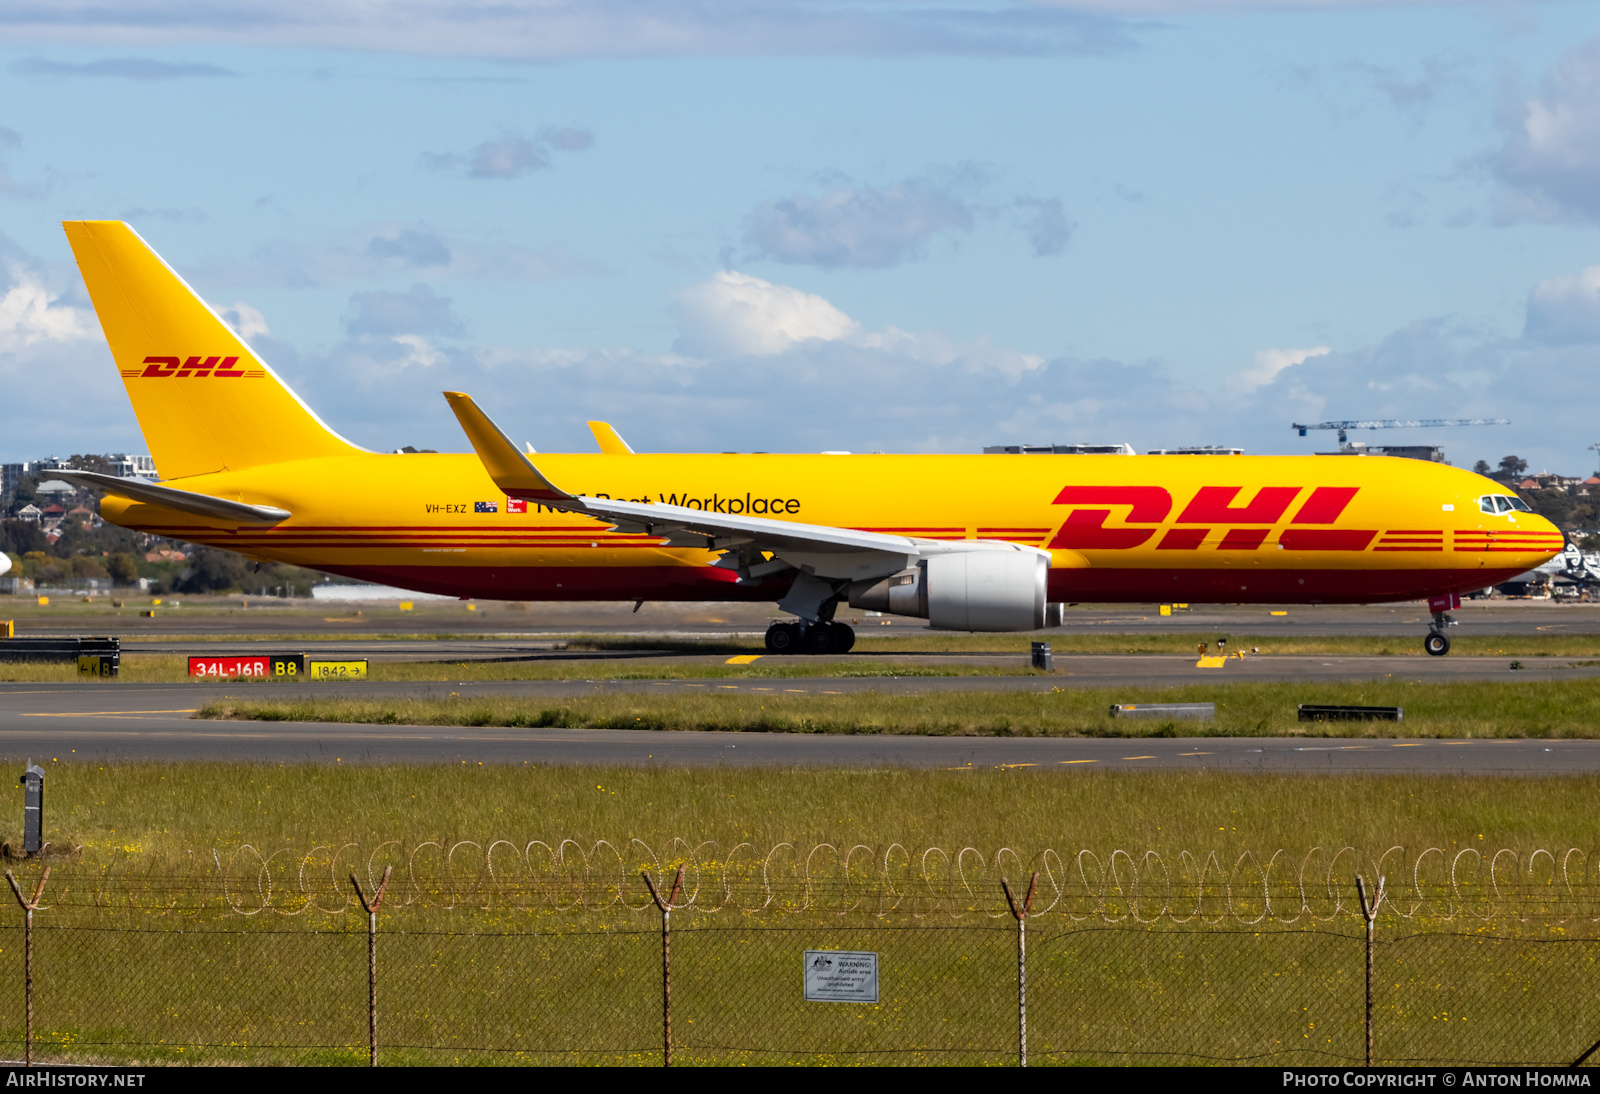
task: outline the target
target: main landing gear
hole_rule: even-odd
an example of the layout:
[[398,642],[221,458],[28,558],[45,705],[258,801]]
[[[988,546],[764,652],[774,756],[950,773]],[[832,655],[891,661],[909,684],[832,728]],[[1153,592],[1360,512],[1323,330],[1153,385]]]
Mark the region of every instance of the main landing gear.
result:
[[773,624],[766,633],[765,644],[768,652],[778,654],[840,654],[848,652],[854,646],[855,634],[852,628],[842,623],[816,621],[818,622],[782,622]]
[[1425,649],[1428,654],[1434,656],[1443,656],[1449,652],[1451,645],[1449,637],[1444,632],[1444,628],[1457,625],[1457,621],[1444,612],[1434,612],[1432,618],[1432,625],[1424,643]]

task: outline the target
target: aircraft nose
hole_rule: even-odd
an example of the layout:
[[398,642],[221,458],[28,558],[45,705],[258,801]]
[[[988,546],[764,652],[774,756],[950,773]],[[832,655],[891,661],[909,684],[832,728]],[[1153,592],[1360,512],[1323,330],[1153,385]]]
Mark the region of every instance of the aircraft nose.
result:
[[1538,565],[1558,555],[1565,546],[1566,534],[1550,520],[1538,514],[1519,514],[1524,535],[1529,537],[1523,545],[1539,557]]

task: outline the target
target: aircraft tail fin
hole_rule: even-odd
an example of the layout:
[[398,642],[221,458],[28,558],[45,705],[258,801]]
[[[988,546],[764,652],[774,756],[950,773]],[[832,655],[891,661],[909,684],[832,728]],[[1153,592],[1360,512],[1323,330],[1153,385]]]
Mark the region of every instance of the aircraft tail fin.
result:
[[201,298],[127,225],[118,221],[77,221],[63,224],[119,371],[159,473],[169,479],[315,457],[350,455],[364,451],[331,431]]

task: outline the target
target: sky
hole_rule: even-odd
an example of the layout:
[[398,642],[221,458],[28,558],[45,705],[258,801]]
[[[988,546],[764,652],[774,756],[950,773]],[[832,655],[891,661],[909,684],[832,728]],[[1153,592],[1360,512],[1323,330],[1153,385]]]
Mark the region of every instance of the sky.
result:
[[637,451],[976,451],[993,444],[1129,443],[1139,450],[1209,443],[1290,455],[1334,448],[1330,432],[1298,437],[1290,424],[1334,419],[1508,417],[1510,426],[1388,430],[1360,436],[1371,443],[1440,444],[1458,466],[1518,454],[1536,470],[1595,472],[1600,370],[1600,0],[1484,3],[957,0],[502,0],[492,6],[445,0],[24,1],[0,7],[0,462],[145,448],[59,224],[68,218],[128,221],[335,430],[363,447],[469,450],[440,391],[468,390],[512,436],[543,451],[596,451],[584,420],[610,420]]

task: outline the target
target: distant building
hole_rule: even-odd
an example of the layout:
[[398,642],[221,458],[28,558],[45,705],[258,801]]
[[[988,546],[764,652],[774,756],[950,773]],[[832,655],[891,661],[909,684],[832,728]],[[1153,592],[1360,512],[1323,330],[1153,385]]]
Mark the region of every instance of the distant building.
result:
[[143,478],[155,480],[159,478],[151,456],[139,454],[108,454],[104,457],[112,467],[113,473],[122,478]]
[[1128,444],[1101,445],[1093,444],[1069,444],[1067,445],[1014,445],[986,446],[983,450],[984,454],[1099,454],[1136,455],[1134,449]]
[[1229,455],[1236,456],[1245,454],[1243,449],[1224,446],[1209,445],[1207,446],[1192,446],[1169,449],[1151,450],[1147,454],[1154,455]]
[[20,463],[0,464],[0,502],[8,503],[14,497],[17,486],[20,479],[31,474],[34,465],[26,462]]
[[39,524],[43,518],[42,509],[31,503],[16,511],[16,519],[33,524]]
[[1435,446],[1411,445],[1370,446],[1362,442],[1349,442],[1342,445],[1338,453],[1315,453],[1317,455],[1366,456],[1383,456],[1415,459],[1444,464],[1448,464],[1441,447]]
[[[39,480],[51,472],[73,468],[72,460],[51,457],[29,462],[0,464],[0,503],[9,503],[14,496],[19,480],[27,475]],[[107,462],[111,473],[124,478],[142,478],[155,480],[159,477],[151,455],[113,452],[102,457]]]

